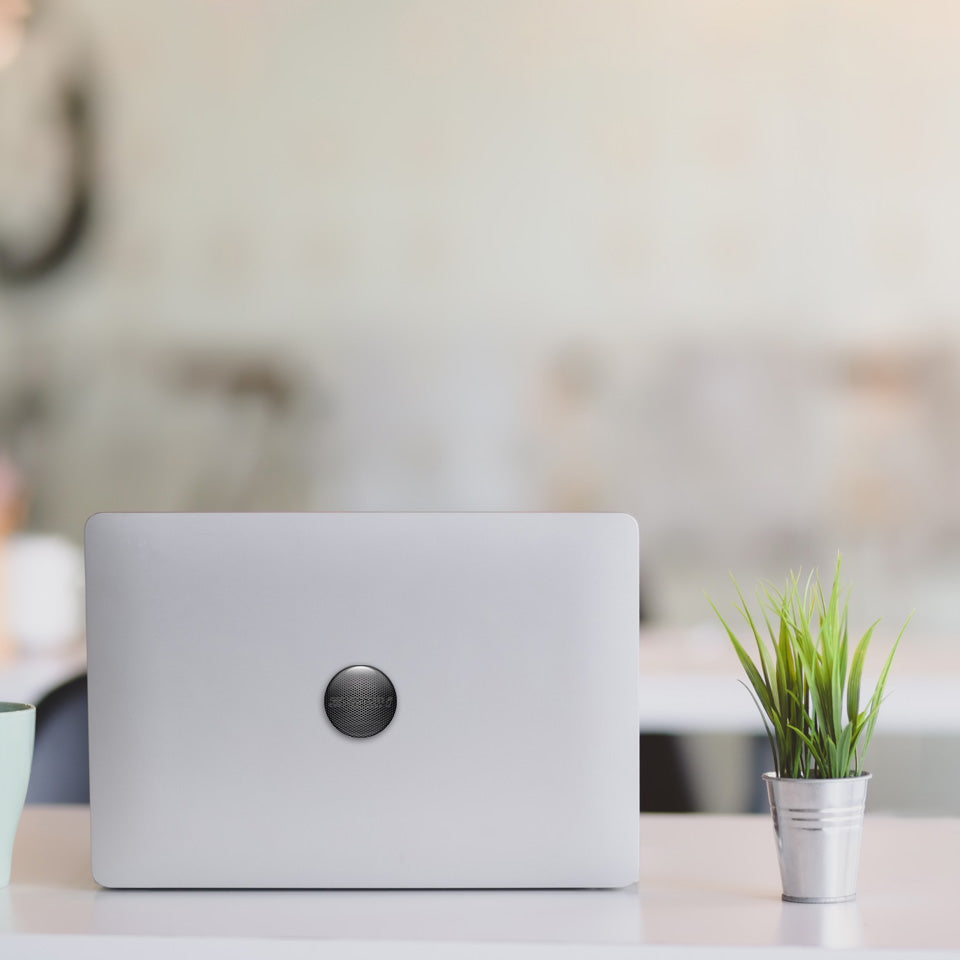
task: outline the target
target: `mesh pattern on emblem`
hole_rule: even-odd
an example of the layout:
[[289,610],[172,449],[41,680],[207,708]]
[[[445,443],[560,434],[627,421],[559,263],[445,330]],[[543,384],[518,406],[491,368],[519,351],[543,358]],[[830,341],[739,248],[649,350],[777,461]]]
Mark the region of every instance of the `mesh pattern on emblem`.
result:
[[324,708],[329,719],[335,728],[345,735],[356,738],[366,738],[378,734],[388,726],[395,714],[397,701],[395,689],[389,678],[380,671],[370,666],[356,665],[343,669],[330,680],[324,695]]

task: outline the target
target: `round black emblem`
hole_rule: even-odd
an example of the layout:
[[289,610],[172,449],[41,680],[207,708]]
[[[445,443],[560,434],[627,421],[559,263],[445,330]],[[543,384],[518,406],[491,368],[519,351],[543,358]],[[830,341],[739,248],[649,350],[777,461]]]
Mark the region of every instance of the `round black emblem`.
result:
[[376,668],[365,665],[354,665],[341,670],[330,680],[324,695],[324,706],[327,717],[336,729],[347,736],[355,738],[368,738],[380,733],[390,724],[396,711],[397,700],[395,688],[389,678]]

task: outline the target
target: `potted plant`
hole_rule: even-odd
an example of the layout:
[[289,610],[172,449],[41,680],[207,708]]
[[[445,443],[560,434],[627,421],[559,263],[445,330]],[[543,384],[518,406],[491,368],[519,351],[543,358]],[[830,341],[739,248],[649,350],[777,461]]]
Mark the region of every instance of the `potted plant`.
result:
[[757,592],[762,619],[759,626],[738,585],[739,610],[757,647],[758,661],[754,661],[711,599],[710,603],[724,627],[747,677],[773,752],[775,770],[764,774],[777,842],[784,900],[800,902],[840,902],[855,898],[865,799],[870,775],[864,771],[864,760],[877,720],[891,664],[906,624],[887,658],[871,696],[861,704],[861,683],[865,661],[877,622],[871,625],[852,649],[848,637],[848,594],[840,595],[841,559],[838,555],[835,578],[828,598],[824,595],[818,575],[812,574],[803,582],[792,572],[782,593],[764,583]]

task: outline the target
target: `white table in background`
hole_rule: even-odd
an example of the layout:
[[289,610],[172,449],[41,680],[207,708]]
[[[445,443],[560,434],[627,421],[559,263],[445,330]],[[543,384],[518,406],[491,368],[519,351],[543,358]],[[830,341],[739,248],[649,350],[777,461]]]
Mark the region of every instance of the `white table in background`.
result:
[[[641,631],[640,656],[640,725],[644,733],[692,734],[709,733],[764,734],[757,708],[738,681],[744,676],[731,644],[718,629],[674,630],[648,628]],[[904,639],[896,655],[878,728],[885,734],[933,735],[960,735],[960,639],[951,642],[911,637]],[[864,696],[869,695],[892,639],[878,636],[868,658],[864,682]]]
[[851,947],[848,957],[895,949],[898,955],[949,956],[960,950],[960,820],[866,819],[858,901],[839,905],[800,905],[781,902],[772,827],[766,816],[644,815],[641,833],[641,877],[637,886],[612,891],[115,891],[99,888],[89,875],[89,815],[86,807],[35,807],[26,809],[17,840],[11,885],[0,893],[0,957],[59,957],[255,957],[436,957],[662,957],[807,956],[824,948]]
[[[713,630],[677,630],[646,628],[640,632],[640,727],[642,732],[677,734],[721,733],[762,734],[763,730],[755,707],[739,682],[741,672],[733,651],[723,635]],[[882,732],[893,734],[960,734],[960,642],[913,640],[903,643],[895,661],[882,714]],[[86,669],[85,651],[78,647],[56,654],[17,658],[0,663],[0,699],[34,702],[55,687]],[[875,666],[883,662],[884,640],[879,637],[869,663]]]

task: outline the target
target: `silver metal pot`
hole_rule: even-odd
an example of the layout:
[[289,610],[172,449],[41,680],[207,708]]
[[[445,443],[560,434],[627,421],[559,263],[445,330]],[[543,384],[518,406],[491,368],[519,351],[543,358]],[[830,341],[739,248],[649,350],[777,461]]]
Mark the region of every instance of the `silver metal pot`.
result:
[[764,774],[777,843],[784,901],[826,903],[849,901],[855,899],[866,792],[871,774],[841,779],[780,779],[773,772]]

